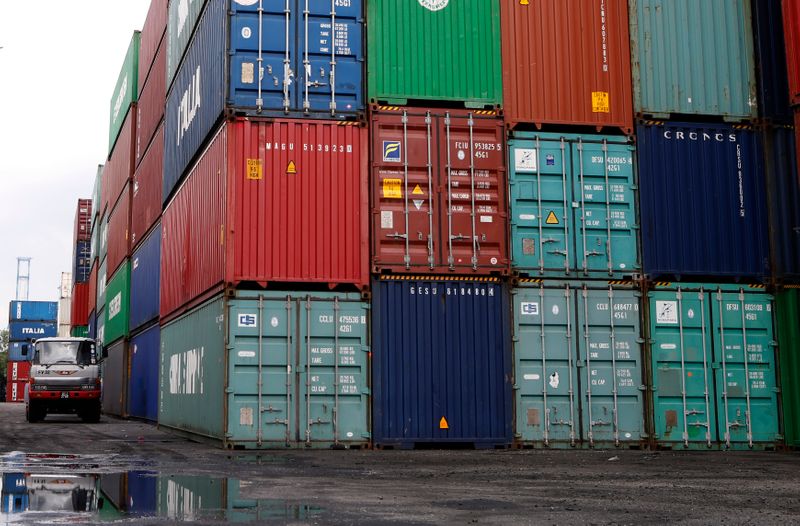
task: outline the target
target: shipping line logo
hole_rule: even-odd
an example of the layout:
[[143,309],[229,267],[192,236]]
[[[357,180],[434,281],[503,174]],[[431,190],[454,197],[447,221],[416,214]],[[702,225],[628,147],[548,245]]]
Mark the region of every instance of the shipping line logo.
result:
[[438,11],[443,9],[449,4],[449,0],[418,0],[420,5],[425,8],[431,11]]
[[679,141],[686,140],[698,142],[700,141],[705,142],[715,141],[720,143],[729,142],[733,143],[737,142],[737,135],[734,133],[726,134],[721,132],[713,133],[713,134],[705,132],[691,132],[677,131],[668,129],[663,132],[663,137],[667,140],[674,140]]
[[383,162],[401,162],[401,143],[398,141],[383,141]]
[[109,303],[109,320],[113,319],[117,315],[121,312],[121,292],[115,295],[113,299]]
[[188,130],[201,106],[201,67],[198,65],[189,85],[183,94],[178,109],[178,130],[177,145],[180,146],[182,138]]
[[257,315],[253,314],[238,314],[238,327],[255,327],[257,324]]

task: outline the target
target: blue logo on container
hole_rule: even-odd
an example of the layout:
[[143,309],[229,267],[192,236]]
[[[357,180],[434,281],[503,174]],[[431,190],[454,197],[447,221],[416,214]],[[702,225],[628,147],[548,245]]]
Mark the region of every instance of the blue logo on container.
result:
[[549,166],[554,166],[555,164],[555,158],[552,154],[548,154],[546,157],[546,165]]
[[398,141],[383,141],[383,158],[384,162],[401,162],[401,143]]
[[253,314],[238,314],[238,327],[255,327],[257,324],[257,316]]

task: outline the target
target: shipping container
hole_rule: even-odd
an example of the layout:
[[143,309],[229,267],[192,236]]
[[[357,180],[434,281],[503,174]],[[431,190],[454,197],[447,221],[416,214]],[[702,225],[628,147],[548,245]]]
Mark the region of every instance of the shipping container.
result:
[[134,170],[138,109],[134,103],[128,113],[116,145],[111,154],[104,170],[103,203],[107,218],[116,205],[127,184],[133,176]]
[[312,283],[330,287],[339,285],[368,288],[368,235],[367,128],[324,121],[277,120],[273,121],[238,119],[225,123],[164,212],[162,223],[161,314],[165,316],[219,285],[255,284],[263,287],[275,282]]
[[76,210],[74,227],[73,242],[84,241],[91,241],[92,199],[78,199]]
[[[151,517],[155,516],[157,508],[157,487],[158,477],[156,473],[144,471],[129,471],[126,475],[126,485],[127,493],[126,512],[129,517]],[[155,389],[159,388],[156,383]],[[158,351],[156,348],[156,357]]]
[[67,335],[68,335],[71,323],[72,311],[72,287],[70,287],[69,294],[64,298],[60,298],[58,302],[58,335],[62,336],[65,326]]
[[637,126],[637,141],[640,182],[640,201],[644,271],[651,278],[679,279],[692,276],[716,279],[743,279],[762,280],[769,275],[768,263],[769,255],[765,193],[765,176],[763,150],[758,133],[749,127],[709,124],[646,122]]
[[27,381],[30,377],[31,362],[27,360],[21,361],[9,361],[7,364],[7,370],[6,381]]
[[455,103],[473,108],[496,107],[502,104],[503,89],[502,84],[500,6],[496,0],[462,0],[450,2],[446,0],[369,0],[367,4],[367,35],[368,87],[370,100],[391,105],[434,101]]
[[127,416],[127,387],[129,375],[129,345],[127,339],[122,339],[108,347],[108,357],[102,361],[102,380],[103,384],[102,395],[102,410],[105,414],[123,417]]
[[71,301],[69,324],[73,326],[84,326],[88,324],[89,302],[89,287],[88,283],[77,283],[73,285]]
[[778,392],[772,297],[758,287],[718,284],[665,284],[656,284],[648,295],[649,309],[650,349],[655,432],[654,439],[660,447],[689,448],[734,448],[775,447],[782,439],[779,431]]
[[129,310],[130,300],[130,259],[125,259],[115,274],[109,279],[106,293],[107,301],[106,316],[104,328],[104,335],[103,344],[106,345],[120,338],[128,337],[129,329],[129,318],[130,314]]
[[511,129],[527,122],[540,128],[544,125],[579,125],[618,129],[627,134],[633,132],[633,112],[628,8],[626,0],[547,0],[530,3],[513,0],[501,0],[504,105],[504,118]]
[[792,124],[792,113],[789,101],[789,93],[786,56],[786,45],[784,37],[783,19],[781,11],[781,0],[757,0],[752,3],[753,11],[752,15],[756,60],[756,68],[758,83],[758,108],[760,117],[772,123],[783,124]]
[[[87,330],[88,331],[87,338],[97,339],[97,316],[96,311],[92,310],[89,315],[88,325]],[[101,344],[103,340],[99,340]]]
[[84,283],[88,281],[91,268],[91,241],[78,241],[73,247],[73,267],[72,271],[73,281],[76,283]]
[[103,205],[103,196],[102,189],[104,170],[104,165],[99,164],[97,170],[93,186],[92,197],[93,208],[92,213],[92,225],[94,225],[96,220],[105,213],[105,208]]
[[92,265],[88,282],[88,290],[87,307],[89,312],[95,311],[97,306],[97,296],[98,274],[98,262],[95,260]]
[[57,324],[56,320],[48,321],[31,321],[23,320],[21,321],[10,321],[8,327],[8,335],[9,341],[26,342],[42,338],[56,336],[57,332]]
[[[138,100],[138,80],[140,35],[140,31],[134,31],[120,71],[116,85],[110,101],[110,119],[108,152],[110,157],[123,127],[123,122],[128,119],[129,108]],[[111,198],[110,202],[113,203],[113,195],[109,194]]]
[[96,216],[93,220],[91,228],[91,235],[90,258],[91,261],[94,262],[99,259],[100,243],[100,234],[101,226],[100,217]]
[[769,223],[769,234],[772,277],[780,283],[800,283],[800,179],[798,175],[795,128],[783,126],[766,127],[764,132],[765,166]]
[[507,179],[505,160],[505,133],[502,120],[495,117],[494,112],[455,110],[384,108],[373,111],[371,119],[372,185],[372,262],[373,272],[404,272],[446,274],[503,275],[509,272],[508,242]]
[[[165,131],[164,178],[174,184],[185,173],[224,113],[257,116],[330,118],[339,120],[357,117],[364,109],[362,81],[363,59],[361,0],[334,3],[293,0],[260,4],[238,0],[232,3],[225,1],[209,2],[201,16],[194,36],[167,96]],[[330,29],[335,23],[336,37],[331,39]],[[259,68],[264,68],[264,76],[258,75]]]
[[720,0],[688,1],[658,0],[629,0],[631,44],[635,112],[658,118],[667,118],[674,114],[712,115],[734,120],[752,119],[758,116],[757,90],[751,8],[751,0]]
[[517,132],[509,142],[510,215],[512,267],[522,275],[567,278],[633,276],[641,271],[638,247],[639,228],[636,204],[637,178],[634,165],[634,146],[628,138],[617,136],[585,135]]
[[106,289],[108,277],[105,260],[98,267],[97,291],[96,304],[96,308],[99,312],[106,305]]
[[162,214],[162,179],[164,142],[162,124],[157,132],[141,163],[134,174],[131,209],[131,223],[130,227],[132,248],[136,247],[144,238],[146,234]]
[[416,276],[387,279],[373,281],[373,439],[376,446],[408,448],[432,444],[473,446],[477,448],[510,446],[512,439],[512,376],[509,303],[508,292],[497,278],[484,278],[478,281],[463,281]]
[[789,93],[788,94],[791,105],[796,105],[800,104],[800,0],[782,0],[782,8],[788,76]]
[[140,98],[137,104],[137,124],[135,158],[134,166],[139,167],[152,140],[161,140],[162,144],[160,149],[163,153],[163,137],[157,137],[156,132],[162,126],[165,110],[166,101],[165,70],[166,45],[162,44],[158,51],[152,73],[140,94]]
[[784,288],[776,293],[775,300],[775,313],[778,345],[781,386],[781,402],[785,443],[788,447],[795,448],[800,447],[800,381],[800,331],[800,287],[794,286]]
[[[88,322],[86,326],[75,326],[71,328],[70,332],[70,336],[74,337],[87,338],[89,337]],[[88,321],[88,316],[87,319]]]
[[128,412],[130,416],[155,422],[158,418],[159,368],[160,328],[157,323],[132,338],[130,344],[130,373],[128,381]]
[[26,361],[31,359],[33,357],[30,355],[22,355],[22,346],[31,343],[28,341],[9,341],[8,346],[8,361]]
[[230,290],[228,295],[220,295],[181,317],[163,326],[161,330],[159,425],[219,441],[227,448],[328,447],[363,447],[369,443],[369,305],[353,293],[307,292],[266,292]]
[[58,317],[58,302],[40,301],[16,300],[11,300],[9,307],[9,321],[55,321]]
[[647,437],[644,420],[644,373],[641,348],[640,303],[641,293],[633,282],[609,281],[549,281],[524,278],[512,292],[514,320],[514,385],[516,409],[515,439],[521,446],[555,447],[638,447],[646,443]]
[[6,402],[13,403],[24,403],[24,392],[27,381],[6,381]]
[[188,2],[182,1],[168,2],[168,19],[166,39],[167,43],[167,87],[171,86],[172,82],[185,53],[207,0],[189,0]]
[[134,331],[148,322],[159,318],[161,235],[161,227],[159,222],[156,226],[133,254],[131,262],[130,303],[130,330]]
[[132,183],[126,183],[123,191],[118,201],[109,214],[108,227],[107,255],[106,262],[108,275],[114,274],[119,266],[131,253],[131,237],[130,233],[131,213]]
[[106,319],[105,308],[99,309],[96,315],[96,338],[95,338],[97,342],[103,344],[105,340],[105,323]]
[[137,85],[140,98],[145,84],[150,77],[150,73],[155,72],[165,78],[166,72],[166,59],[160,66],[156,65],[156,57],[160,49],[166,50],[167,44],[165,36],[167,28],[168,0],[151,0],[149,8],[141,31],[138,66]]

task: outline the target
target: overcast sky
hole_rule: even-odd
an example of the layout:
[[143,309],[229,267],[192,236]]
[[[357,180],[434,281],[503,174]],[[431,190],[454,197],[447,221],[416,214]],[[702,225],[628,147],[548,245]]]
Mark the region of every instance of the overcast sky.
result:
[[90,198],[98,164],[104,164],[108,144],[109,102],[133,31],[142,27],[151,0],[82,0],[75,2],[60,0],[40,0],[36,2],[0,0],[0,160],[0,295],[0,327],[7,326],[8,304],[15,296],[17,256],[31,257],[30,300],[57,300],[61,273],[71,268],[74,214],[78,198]]

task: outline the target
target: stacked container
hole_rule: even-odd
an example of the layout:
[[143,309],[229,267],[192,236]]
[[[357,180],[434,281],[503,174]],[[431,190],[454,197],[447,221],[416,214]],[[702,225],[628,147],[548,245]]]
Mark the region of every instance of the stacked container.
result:
[[79,199],[76,208],[73,242],[74,251],[73,256],[74,261],[71,290],[69,296],[70,311],[69,321],[70,329],[65,336],[69,335],[74,329],[88,327],[89,313],[89,294],[92,262],[91,257],[91,229],[93,210],[92,199]]
[[52,337],[57,336],[58,326],[58,312],[59,304],[55,302],[31,301],[22,301],[16,300],[10,302],[9,311],[9,332],[6,395],[6,402],[24,402],[24,389],[29,377],[32,348],[32,343],[39,338]]
[[69,272],[62,272],[61,276],[61,280],[59,288],[58,313],[58,328],[57,333],[59,337],[69,337],[72,329],[72,308],[71,301],[73,285],[72,280],[72,274]]

